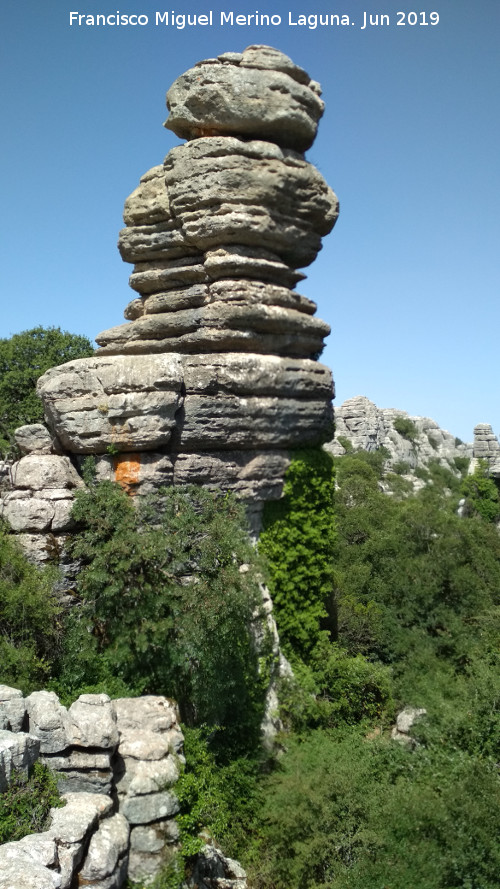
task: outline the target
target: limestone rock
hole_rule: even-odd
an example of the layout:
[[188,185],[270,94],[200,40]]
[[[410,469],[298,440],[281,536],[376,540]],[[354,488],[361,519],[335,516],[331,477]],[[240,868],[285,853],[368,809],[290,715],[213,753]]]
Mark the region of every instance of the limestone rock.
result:
[[30,734],[5,730],[0,730],[0,792],[4,791],[8,785],[13,771],[21,773],[27,778],[28,774],[38,757],[40,746],[38,738]]
[[301,151],[308,149],[314,140],[318,122],[325,107],[306,73],[279,51],[266,47],[251,46],[243,52],[238,60],[224,56],[219,59],[201,62],[177,79],[167,93],[167,106],[170,113],[165,126],[182,138],[190,139],[205,135],[232,134],[264,139]]
[[93,357],[76,360],[49,370],[38,380],[38,389],[51,424],[57,429],[61,441],[68,451],[80,453],[102,453],[111,447],[120,450],[137,450],[152,449],[168,442],[175,422],[175,413],[182,404],[181,387],[182,378],[179,358],[173,354],[130,359],[122,356],[97,359]]
[[147,695],[139,698],[125,698],[117,699],[113,702],[116,711],[118,728],[121,734],[125,732],[144,729],[157,734],[163,734],[178,726],[179,715],[176,703],[162,696]]
[[[500,445],[496,437],[490,424],[478,424],[474,429],[474,436],[473,451],[474,463],[479,460],[487,460],[489,472],[493,478],[500,478]],[[472,471],[475,466],[471,466]]]
[[21,459],[12,466],[11,473],[13,487],[21,490],[40,491],[46,492],[52,490],[64,491],[82,487],[83,483],[67,456],[29,454]]
[[0,685],[0,721],[4,722],[3,728],[8,729],[13,732],[18,732],[22,731],[26,713],[26,711],[23,694],[20,690],[4,685]]
[[66,749],[69,745],[67,734],[67,709],[61,705],[57,696],[54,692],[40,691],[29,695],[25,700],[28,717],[29,732],[40,739],[40,752],[45,753],[55,753]]
[[[390,455],[388,469],[399,463],[406,463],[409,471],[417,467],[426,467],[431,460],[436,460],[456,474],[457,470],[454,461],[456,457],[469,457],[473,454],[471,446],[457,441],[449,432],[442,430],[436,422],[430,418],[413,416],[402,410],[379,408],[365,396],[357,396],[346,401],[335,410],[335,439],[324,447],[335,455],[340,455],[345,452],[342,442],[345,438],[354,450],[360,449],[370,451],[383,447],[387,449]],[[416,431],[416,436],[413,441],[399,433],[395,427],[395,422],[399,418],[411,421]]]
[[70,744],[80,746],[103,749],[116,748],[119,739],[116,721],[116,713],[113,705],[108,695],[104,694],[84,694],[79,696],[78,700],[72,704],[68,710],[66,732]]
[[14,433],[14,437],[16,444],[22,455],[31,454],[52,454],[57,446],[47,428],[40,424],[29,424],[17,428]]
[[[165,183],[172,215],[179,225],[185,244],[204,252],[221,244],[234,244],[266,248],[294,268],[307,265],[314,260],[321,245],[321,237],[329,233],[338,217],[338,200],[319,172],[300,155],[292,151],[282,149],[270,142],[250,141],[227,137],[195,139],[171,150],[165,160]],[[122,257],[133,263],[139,258],[129,241],[122,241]],[[154,237],[150,227],[141,230],[131,229],[137,243],[149,233]],[[169,232],[163,235],[168,240]]]
[[126,818],[122,815],[117,813],[101,821],[101,822],[91,838],[83,866],[80,871],[79,878],[80,883],[94,885],[98,881],[110,876],[114,873],[118,865],[119,859],[124,857],[127,851],[130,828]]
[[175,821],[171,820],[165,820],[146,825],[137,825],[132,828],[130,838],[131,851],[142,853],[159,853],[168,844],[176,843],[179,838],[179,829]]
[[136,796],[126,796],[120,806],[120,810],[131,824],[144,824],[172,817],[179,812],[179,804],[175,795],[166,791]]
[[223,855],[220,849],[213,845],[205,845],[197,857],[186,885],[192,889],[247,889],[246,873],[238,862]]

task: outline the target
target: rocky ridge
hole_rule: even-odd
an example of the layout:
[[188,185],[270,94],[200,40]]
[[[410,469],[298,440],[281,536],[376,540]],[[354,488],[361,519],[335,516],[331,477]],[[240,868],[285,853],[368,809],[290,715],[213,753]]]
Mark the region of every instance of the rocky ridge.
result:
[[411,481],[416,489],[426,484],[414,474],[414,469],[427,467],[430,461],[436,460],[443,466],[458,475],[456,458],[471,458],[476,455],[477,442],[475,438],[474,445],[461,442],[430,418],[411,416],[405,410],[379,408],[365,396],[357,396],[347,400],[335,410],[335,438],[324,447],[335,456],[342,456],[348,449],[374,451],[382,447],[390,454],[385,468],[390,471],[399,464],[399,469],[405,468],[404,477]]

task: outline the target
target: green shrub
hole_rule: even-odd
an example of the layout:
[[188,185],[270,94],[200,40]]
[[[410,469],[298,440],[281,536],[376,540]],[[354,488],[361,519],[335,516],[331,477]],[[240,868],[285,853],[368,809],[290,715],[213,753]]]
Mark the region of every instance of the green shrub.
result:
[[383,720],[393,710],[391,673],[388,668],[380,664],[371,663],[361,654],[352,656],[337,644],[329,642],[325,633],[310,655],[308,666],[294,661],[294,678],[283,680],[280,692],[281,716],[287,726],[300,733],[318,727],[328,728],[346,724],[356,724],[365,720],[374,721]]
[[[251,627],[261,600],[258,585],[261,570],[244,524],[242,508],[232,496],[218,496],[204,489],[189,486],[162,490],[156,497],[133,502],[115,483],[103,482],[78,492],[72,513],[83,529],[73,540],[72,555],[84,562],[78,578],[78,592],[83,601],[81,611],[73,621],[71,643],[60,666],[60,678],[63,682],[80,671],[79,677],[84,686],[97,681],[92,662],[92,646],[105,674],[111,673],[127,686],[143,693],[163,693],[178,699],[185,722],[225,726],[225,737],[238,743],[258,737],[266,676],[259,674],[259,658]],[[79,633],[84,657],[76,659]]]
[[457,470],[462,476],[466,475],[470,462],[470,458],[463,456],[458,456],[454,458],[454,464]]
[[19,773],[12,775],[7,790],[0,794],[0,844],[19,840],[29,834],[42,832],[48,828],[50,808],[63,805],[57,790],[57,782],[52,772],[45,766],[38,762],[34,766],[32,773],[28,779],[23,775]]
[[283,499],[266,503],[258,550],[266,556],[270,572],[270,589],[275,609],[275,615],[282,643],[305,658],[317,642],[322,628],[329,627],[333,618],[332,586],[334,525],[333,514],[334,476],[332,457],[320,448],[295,452],[286,476]]
[[396,416],[393,421],[393,427],[402,437],[411,442],[415,442],[419,434],[419,432],[416,426],[410,418],[401,416]]
[[353,453],[354,449],[352,442],[344,436],[337,436],[336,438],[338,442],[344,449],[346,453]]
[[494,480],[489,477],[489,468],[486,460],[479,460],[473,474],[468,476],[463,480],[461,491],[466,500],[469,512],[480,515],[486,522],[497,522],[500,518],[500,502],[498,489]]
[[55,571],[50,569],[41,570],[28,562],[15,538],[8,533],[5,526],[0,526],[0,683],[18,687],[26,694],[42,686],[50,674],[51,665],[58,649],[60,634],[60,609],[53,592],[53,585],[57,575]]
[[410,474],[412,470],[410,464],[405,461],[399,461],[393,464],[392,469],[393,473],[400,475],[405,475]]

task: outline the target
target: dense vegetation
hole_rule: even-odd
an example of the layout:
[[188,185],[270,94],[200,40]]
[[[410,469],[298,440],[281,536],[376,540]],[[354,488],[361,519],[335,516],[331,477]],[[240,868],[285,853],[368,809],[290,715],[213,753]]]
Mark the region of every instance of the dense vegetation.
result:
[[5,455],[13,452],[13,432],[19,425],[41,422],[43,418],[43,406],[36,394],[36,382],[43,373],[52,367],[77,358],[87,357],[93,353],[93,347],[89,339],[83,336],[61,331],[60,328],[49,328],[37,327],[0,340],[0,455]]
[[43,832],[49,825],[50,808],[63,805],[57,790],[57,781],[50,769],[37,761],[28,779],[21,773],[15,773],[11,776],[9,785],[6,791],[0,795],[0,843],[13,842],[20,839],[29,834]]
[[[234,499],[191,488],[171,489],[134,505],[116,484],[95,482],[87,467],[87,490],[78,494],[74,512],[80,528],[72,543],[73,555],[82,562],[78,588],[80,606],[63,619],[50,596],[51,574],[30,568],[6,534],[0,536],[1,681],[29,690],[49,680],[65,701],[85,690],[106,690],[112,694],[165,693],[178,696],[186,726],[187,767],[178,785],[183,858],[156,880],[157,889],[177,889],[204,827],[232,857],[239,857],[248,870],[251,889],[493,889],[498,885],[500,809],[498,762],[500,755],[500,550],[498,490],[482,466],[463,482],[436,462],[419,473],[427,485],[415,496],[398,470],[382,476],[385,453],[350,453],[334,461],[322,452],[299,452],[288,474],[284,500],[268,509],[260,548],[268,568],[248,542],[241,513]],[[275,616],[296,679],[281,682],[281,717],[286,728],[274,757],[261,751],[258,729],[272,661],[263,642],[257,653],[252,629],[259,601],[258,582],[266,573],[276,603]],[[389,736],[397,711],[405,706],[425,707],[427,714],[413,729],[414,744],[400,745]],[[460,497],[467,498],[461,517],[456,513]]]

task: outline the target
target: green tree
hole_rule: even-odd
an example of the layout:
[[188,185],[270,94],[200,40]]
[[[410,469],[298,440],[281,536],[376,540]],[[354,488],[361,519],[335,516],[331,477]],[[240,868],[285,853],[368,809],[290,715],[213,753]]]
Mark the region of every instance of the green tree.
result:
[[462,484],[462,494],[466,498],[466,502],[469,513],[475,513],[479,515],[488,522],[497,522],[500,518],[500,501],[498,488],[495,482],[489,475],[489,468],[486,460],[478,460],[477,465],[473,473],[465,478]]
[[[258,586],[259,566],[244,523],[240,504],[231,495],[223,496],[190,486],[165,489],[156,497],[133,502],[115,483],[102,482],[77,493],[73,514],[83,529],[73,540],[72,552],[83,564],[78,580],[78,591],[83,600],[82,609],[74,609],[72,633],[68,635],[69,646],[61,666],[61,675],[67,686],[93,681],[92,661],[108,663],[109,672],[139,692],[168,694],[178,699],[184,720],[192,724],[206,723],[225,727],[225,738],[251,742],[258,736],[262,712],[265,675],[259,676],[259,658],[251,628],[261,599]],[[87,651],[83,669],[79,650]],[[94,646],[94,659],[88,645]]]
[[0,339],[0,452],[6,454],[12,446],[12,433],[20,425],[43,421],[43,408],[42,403],[36,394],[36,381],[48,369],[74,359],[90,356],[93,352],[92,344],[86,337],[64,332],[59,328],[49,328],[37,327],[14,335],[7,339]]
[[51,664],[58,648],[60,633],[59,620],[60,610],[53,592],[55,572],[49,569],[41,570],[28,562],[15,539],[1,525],[0,530],[0,683],[20,688],[26,693],[42,686],[50,674]]

